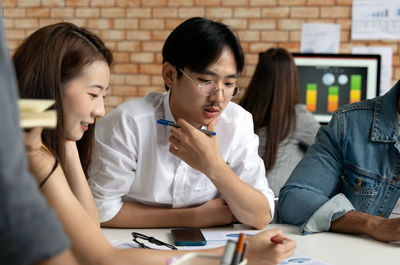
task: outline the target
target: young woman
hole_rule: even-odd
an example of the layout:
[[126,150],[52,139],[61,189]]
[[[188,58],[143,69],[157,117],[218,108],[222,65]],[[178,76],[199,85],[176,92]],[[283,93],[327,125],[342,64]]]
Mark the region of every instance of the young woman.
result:
[[313,143],[316,134],[319,128],[319,124],[305,106],[300,104],[297,69],[292,56],[287,50],[280,48],[272,48],[263,53],[260,57],[253,76],[247,89],[245,94],[240,103],[243,107],[253,115],[254,124],[254,128],[260,139],[259,150],[259,154],[264,160],[269,185],[277,197],[282,186],[283,186],[294,168],[304,155],[305,150]]
[[[104,100],[109,86],[110,70],[112,55],[99,38],[87,30],[68,23],[59,23],[41,28],[24,41],[13,56],[20,88],[20,96],[26,98],[48,98],[56,100],[55,108],[58,114],[58,124],[55,130],[47,130],[35,129],[26,134],[25,144],[30,164],[30,170],[36,177],[42,192],[56,212],[71,242],[72,251],[81,264],[166,264],[166,259],[184,252],[140,249],[119,250],[113,247],[102,234],[93,200],[86,181],[85,170],[89,162],[93,132],[96,118],[104,115]],[[283,237],[281,230],[270,230],[249,238],[249,249],[247,257],[249,264],[275,264],[294,253],[295,244],[292,240],[285,238],[286,244],[271,244],[270,237],[277,235]],[[217,248],[206,252],[222,253],[223,249]]]

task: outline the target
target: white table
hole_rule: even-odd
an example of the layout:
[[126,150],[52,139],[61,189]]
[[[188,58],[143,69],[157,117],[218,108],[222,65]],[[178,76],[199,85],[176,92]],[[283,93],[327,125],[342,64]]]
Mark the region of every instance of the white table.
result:
[[[297,245],[296,253],[309,257],[315,258],[332,265],[356,265],[360,264],[367,265],[379,265],[400,264],[400,244],[389,244],[376,241],[367,237],[327,232],[303,236],[299,235],[298,231],[298,227],[290,225],[280,224],[269,224],[266,229],[277,228],[281,228],[286,236],[296,241]],[[104,235],[110,240],[115,240],[128,242],[132,242],[131,232],[135,231],[147,235],[154,237],[165,242],[172,243],[170,235],[170,229],[120,229],[102,228]],[[249,229],[240,225],[235,225],[234,228],[230,227],[216,228],[203,228],[202,231],[206,231],[215,230],[219,231],[237,229]]]

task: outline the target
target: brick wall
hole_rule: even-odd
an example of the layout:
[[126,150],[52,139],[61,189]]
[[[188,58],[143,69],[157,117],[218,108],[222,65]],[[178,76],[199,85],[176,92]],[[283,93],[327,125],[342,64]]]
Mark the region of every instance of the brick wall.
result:
[[246,87],[257,63],[258,53],[272,47],[284,47],[293,52],[298,52],[300,48],[301,26],[303,22],[318,22],[337,23],[341,25],[341,39],[340,52],[351,53],[351,46],[391,46],[393,50],[393,83],[400,78],[399,46],[397,41],[350,41],[352,0],[2,0],[3,12],[11,54],[20,42],[33,31],[48,24],[63,21],[71,22],[86,27],[100,35],[106,43],[114,52],[116,60],[112,70],[111,84],[112,92],[106,100],[107,111],[130,98],[144,95],[151,91],[164,91],[161,75],[161,49],[164,41],[168,35],[179,23],[192,16],[203,16],[218,20],[235,28],[241,39],[246,56],[246,68],[239,82],[242,87]]

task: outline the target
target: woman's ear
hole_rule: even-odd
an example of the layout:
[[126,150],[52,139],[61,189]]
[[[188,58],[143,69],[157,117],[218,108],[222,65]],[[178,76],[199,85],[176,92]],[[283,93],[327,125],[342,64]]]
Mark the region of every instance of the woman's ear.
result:
[[177,76],[176,68],[168,62],[165,62],[162,67],[162,75],[165,85],[169,87],[170,88],[172,88]]

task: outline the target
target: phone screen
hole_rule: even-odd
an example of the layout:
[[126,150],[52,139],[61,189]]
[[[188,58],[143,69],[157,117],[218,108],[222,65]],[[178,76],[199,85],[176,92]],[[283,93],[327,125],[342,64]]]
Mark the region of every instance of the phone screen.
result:
[[189,245],[205,245],[206,243],[205,237],[203,235],[200,229],[194,229],[188,228],[190,229],[183,228],[185,229],[172,229],[171,232],[176,245],[184,245],[182,244]]
[[196,229],[197,230],[191,230],[193,229],[187,230],[180,230],[174,229],[176,230],[172,230],[172,232],[174,235],[176,240],[179,241],[204,241],[205,239],[201,231]]

